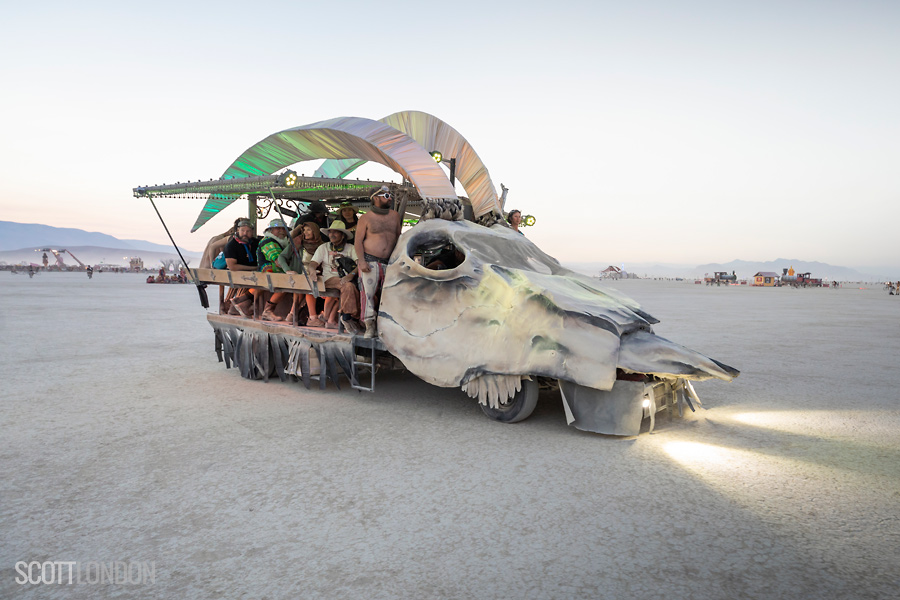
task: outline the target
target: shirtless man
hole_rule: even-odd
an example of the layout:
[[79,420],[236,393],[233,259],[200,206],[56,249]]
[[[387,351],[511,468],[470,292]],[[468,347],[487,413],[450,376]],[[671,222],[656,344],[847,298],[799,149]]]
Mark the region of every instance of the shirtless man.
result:
[[359,218],[355,238],[355,249],[359,257],[358,266],[361,292],[361,316],[366,327],[365,338],[372,338],[376,336],[374,299],[379,292],[384,281],[386,265],[400,235],[402,223],[399,213],[389,208],[392,195],[387,186],[383,186],[371,196],[373,208]]

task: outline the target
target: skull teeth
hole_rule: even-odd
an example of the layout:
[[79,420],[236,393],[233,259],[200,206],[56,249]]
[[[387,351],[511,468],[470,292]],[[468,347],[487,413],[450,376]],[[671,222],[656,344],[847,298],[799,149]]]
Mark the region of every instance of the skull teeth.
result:
[[478,398],[478,402],[491,408],[498,409],[518,392],[522,389],[522,375],[512,375],[490,374],[480,376],[462,385],[462,389],[472,398]]

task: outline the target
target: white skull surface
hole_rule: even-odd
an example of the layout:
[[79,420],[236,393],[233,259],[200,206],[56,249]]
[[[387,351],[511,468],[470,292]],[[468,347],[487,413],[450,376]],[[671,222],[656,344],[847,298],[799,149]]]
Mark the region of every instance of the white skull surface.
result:
[[[598,286],[595,280],[565,268],[519,233],[498,225],[490,229],[465,221],[431,220],[418,225],[401,235],[387,269],[377,326],[383,343],[413,374],[434,385],[447,387],[479,385],[504,399],[522,376],[544,376],[599,390],[612,389],[618,368],[626,372],[699,380],[714,377],[729,381],[739,373],[732,368],[653,334],[651,325],[658,322],[632,300],[613,290]],[[413,258],[423,250],[450,243],[465,256],[459,265],[443,270],[430,269]]]

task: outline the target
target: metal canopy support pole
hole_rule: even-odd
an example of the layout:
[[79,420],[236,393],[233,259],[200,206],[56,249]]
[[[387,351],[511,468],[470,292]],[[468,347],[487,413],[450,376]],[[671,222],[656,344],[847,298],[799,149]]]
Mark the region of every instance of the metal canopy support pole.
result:
[[257,200],[258,196],[251,194],[248,197],[248,218],[252,225],[253,231],[253,235],[255,238],[258,234],[257,227]]

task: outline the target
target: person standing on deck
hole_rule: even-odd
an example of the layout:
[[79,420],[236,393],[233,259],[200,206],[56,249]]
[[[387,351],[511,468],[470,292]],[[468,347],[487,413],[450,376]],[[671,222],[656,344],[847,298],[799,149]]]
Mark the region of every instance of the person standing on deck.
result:
[[375,298],[383,285],[387,263],[401,233],[402,221],[399,213],[389,208],[392,195],[387,185],[382,187],[372,195],[372,209],[360,217],[356,232],[355,246],[357,254],[360,258],[358,264],[361,292],[361,316],[365,325],[365,338],[372,338],[376,336],[375,317]]

